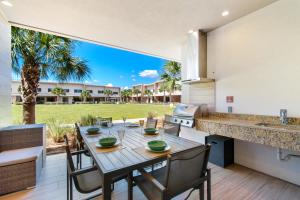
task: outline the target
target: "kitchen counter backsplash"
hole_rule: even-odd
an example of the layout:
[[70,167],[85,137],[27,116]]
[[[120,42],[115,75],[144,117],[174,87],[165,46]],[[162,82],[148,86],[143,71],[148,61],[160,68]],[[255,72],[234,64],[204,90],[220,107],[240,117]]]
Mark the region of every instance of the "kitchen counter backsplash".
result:
[[[246,120],[258,122],[262,122],[274,124],[280,124],[280,121],[279,116],[258,115],[250,114],[239,114],[225,113],[216,112],[212,113],[209,113],[209,118],[220,118],[224,119],[224,118],[240,120]],[[288,117],[288,124],[291,125],[300,125],[300,118]]]

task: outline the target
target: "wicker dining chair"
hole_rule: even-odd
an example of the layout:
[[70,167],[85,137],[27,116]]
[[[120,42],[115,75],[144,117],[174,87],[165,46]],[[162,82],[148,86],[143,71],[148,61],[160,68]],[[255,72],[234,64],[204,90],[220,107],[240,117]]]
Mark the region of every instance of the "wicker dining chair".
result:
[[[76,151],[71,153],[70,150],[68,141],[68,137],[64,135],[67,158],[67,199],[73,200],[73,182],[78,192],[83,193],[90,193],[102,188],[102,178],[100,173],[97,167],[96,166],[92,166],[82,169],[76,169],[74,165],[72,156],[77,155],[75,156],[82,154],[88,150],[82,150]],[[91,198],[101,195],[101,193],[94,195]]]
[[152,119],[148,118],[146,124],[146,128],[156,128],[158,120],[156,119]]
[[164,133],[165,133],[179,137],[179,135],[181,128],[181,124],[179,123],[175,123],[167,121],[164,121],[163,123]]
[[207,199],[210,200],[211,198],[211,172],[207,167],[210,149],[210,145],[205,145],[179,152],[172,156],[168,156],[167,163],[166,167],[161,168],[153,171],[151,173],[147,173],[143,168],[138,171],[142,174],[137,176],[132,177],[132,173],[129,177],[128,192],[130,198],[132,198],[132,188],[133,182],[141,189],[144,194],[148,199],[163,200],[168,200],[190,189],[192,189],[189,193],[185,199],[188,199],[191,194],[194,190],[199,190],[200,200],[204,200],[204,183],[207,182]]

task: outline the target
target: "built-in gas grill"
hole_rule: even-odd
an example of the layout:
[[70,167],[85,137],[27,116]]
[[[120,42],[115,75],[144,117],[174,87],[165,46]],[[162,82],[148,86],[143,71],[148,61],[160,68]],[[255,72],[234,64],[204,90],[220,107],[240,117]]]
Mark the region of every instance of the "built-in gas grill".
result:
[[206,104],[197,105],[177,104],[173,112],[173,114],[172,116],[168,116],[164,117],[166,118],[165,120],[177,123],[179,123],[183,126],[192,127],[194,127],[195,123],[195,118],[200,117],[204,117],[208,115],[208,109]]

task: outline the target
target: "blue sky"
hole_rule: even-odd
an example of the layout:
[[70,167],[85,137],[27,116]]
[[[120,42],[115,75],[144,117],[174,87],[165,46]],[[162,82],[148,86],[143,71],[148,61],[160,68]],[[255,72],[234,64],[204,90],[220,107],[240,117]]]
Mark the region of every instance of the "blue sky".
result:
[[150,83],[155,81],[159,79],[159,75],[166,60],[159,58],[154,57],[131,52],[113,48],[94,44],[85,42],[77,42],[76,48],[74,54],[75,55],[87,60],[88,64],[91,69],[91,79],[87,81],[93,84],[99,84],[103,85],[112,84],[113,86],[130,87],[133,85],[141,83]]
[[[86,80],[86,84],[87,83],[98,85],[106,85],[119,86],[123,88],[129,88],[133,85],[143,83],[150,83],[159,80],[159,76],[166,61],[166,60],[159,58],[136,53],[109,47],[99,45],[86,42],[77,41],[76,44],[75,50],[73,54],[87,61],[87,63],[91,70],[91,76],[89,80]],[[13,79],[21,79],[17,75],[13,74]],[[55,81],[50,77],[48,81]]]

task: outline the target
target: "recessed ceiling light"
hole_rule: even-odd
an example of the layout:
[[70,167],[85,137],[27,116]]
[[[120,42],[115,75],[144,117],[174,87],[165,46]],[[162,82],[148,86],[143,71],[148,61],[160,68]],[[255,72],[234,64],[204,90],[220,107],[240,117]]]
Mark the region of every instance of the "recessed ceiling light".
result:
[[223,11],[222,14],[222,16],[226,16],[229,15],[229,11],[225,10],[227,11]]
[[14,5],[12,3],[6,0],[4,0],[0,2],[6,6],[11,7]]
[[190,33],[190,34],[194,32],[193,30],[189,30],[188,33]]

